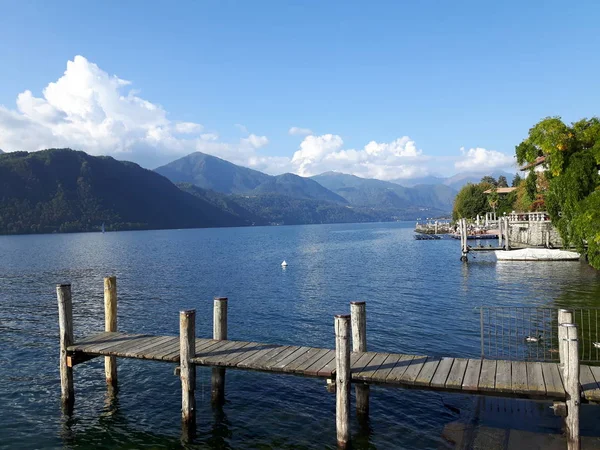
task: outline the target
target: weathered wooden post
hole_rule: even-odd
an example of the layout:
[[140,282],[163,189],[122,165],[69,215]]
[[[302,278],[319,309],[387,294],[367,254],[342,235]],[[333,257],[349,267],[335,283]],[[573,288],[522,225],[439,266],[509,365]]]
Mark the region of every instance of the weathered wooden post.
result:
[[189,310],[185,311],[180,311],[180,374],[182,394],[182,423],[184,436],[189,437],[193,437],[195,433],[196,419],[195,394],[196,376],[196,366],[190,361],[195,355],[195,310]]
[[[228,299],[223,297],[214,297],[213,318],[213,340],[227,340],[227,311]],[[212,368],[211,383],[212,387],[211,392],[211,400],[215,406],[221,405],[224,403],[225,395],[225,368]]]
[[567,368],[565,363],[567,359],[566,350],[566,343],[567,335],[566,337],[567,328],[561,326],[561,325],[574,323],[573,320],[573,313],[571,310],[563,309],[558,309],[558,334],[559,356],[559,366],[561,370],[563,375],[563,379],[566,379],[566,372]]
[[350,417],[350,394],[351,378],[350,355],[350,347],[349,342],[351,315],[336,315],[334,321],[335,328],[336,374],[336,420],[337,442],[338,448],[343,449],[349,448],[350,442],[350,429],[349,425]]
[[438,232],[438,222],[436,219],[434,226],[434,234],[436,234],[437,236]]
[[[357,301],[355,302],[351,302],[351,319],[352,341],[352,352],[367,352],[366,323],[366,303],[363,301]],[[355,385],[356,407],[358,415],[366,416],[369,412],[369,403],[370,389],[368,385],[359,383]]]
[[70,284],[59,284],[56,288],[58,304],[59,322],[60,354],[59,362],[61,383],[61,398],[63,409],[66,413],[71,413],[74,403],[73,368],[69,366],[67,349],[73,342],[72,296]]
[[461,261],[465,262],[468,261],[468,255],[467,232],[467,227],[466,218],[461,218],[459,224],[460,222],[461,240]]
[[[105,332],[117,332],[117,284],[115,275],[114,276],[104,278],[104,298],[105,320]],[[113,388],[117,388],[117,368],[116,357],[112,356],[107,356],[105,359],[105,375],[107,384]]]
[[560,326],[566,328],[565,339],[566,354],[565,369],[565,388],[567,400],[566,402],[567,406],[566,428],[567,436],[567,450],[580,450],[579,419],[580,398],[579,377],[579,353],[577,325],[573,323],[568,323]]

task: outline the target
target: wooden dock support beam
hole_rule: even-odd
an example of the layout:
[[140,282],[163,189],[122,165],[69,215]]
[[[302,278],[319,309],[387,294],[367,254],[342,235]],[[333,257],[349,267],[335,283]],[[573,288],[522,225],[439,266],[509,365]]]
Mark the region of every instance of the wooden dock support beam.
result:
[[562,370],[563,379],[566,379],[566,363],[567,357],[566,350],[567,328],[560,326],[564,324],[569,324],[573,323],[573,314],[571,310],[563,309],[558,309],[558,334],[559,356],[559,365],[561,372]]
[[67,348],[73,344],[72,294],[71,293],[71,284],[61,284],[56,286],[58,305],[60,345],[60,360],[59,360],[61,384],[61,399],[64,413],[71,414],[74,404],[73,369],[68,363],[68,355]]
[[467,223],[465,218],[461,218],[459,222],[459,227],[461,239],[461,261],[466,262],[468,261],[468,253],[467,230]]
[[[213,339],[218,340],[227,340],[227,315],[228,299],[224,297],[214,297],[213,318]],[[225,399],[225,376],[226,372],[225,368],[221,368],[217,367],[212,369],[211,380],[211,400],[214,405],[219,406],[223,404]]]
[[504,224],[503,228],[504,234],[504,241],[505,250],[508,251],[510,250],[509,235],[510,230],[509,223],[509,217],[505,216],[504,218],[503,216]]
[[192,437],[195,435],[196,418],[195,395],[196,375],[196,366],[190,362],[195,355],[195,310],[180,311],[180,374],[182,394],[182,424],[185,437]]
[[350,392],[351,380],[350,349],[349,338],[351,333],[350,329],[351,315],[336,315],[334,321],[335,328],[336,380],[336,421],[337,443],[339,449],[345,449],[349,448],[350,442]]
[[567,440],[567,450],[580,450],[580,433],[579,415],[580,404],[579,367],[579,353],[577,325],[573,323],[561,324],[561,327],[566,328],[565,347],[566,360],[565,363],[565,389],[567,398],[566,402],[567,408],[566,426]]
[[502,248],[503,246],[503,232],[504,234],[503,227],[503,220],[501,219],[499,219],[497,223],[498,223],[498,247]]
[[[110,332],[117,332],[117,282],[115,276],[104,277],[104,299],[105,321],[105,331]],[[117,366],[116,357],[112,356],[107,356],[105,359],[105,371],[106,383],[113,389],[117,387]]]
[[[351,302],[351,319],[352,341],[352,352],[367,352],[366,323],[366,303],[363,301],[358,301],[356,302]],[[369,403],[370,389],[368,385],[364,384],[356,384],[355,386],[356,406],[357,414],[365,416],[369,414]]]

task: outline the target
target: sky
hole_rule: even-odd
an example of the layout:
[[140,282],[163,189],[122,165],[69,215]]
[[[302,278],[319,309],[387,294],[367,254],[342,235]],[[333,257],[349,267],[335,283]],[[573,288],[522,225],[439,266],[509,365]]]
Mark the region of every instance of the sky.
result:
[[306,177],[331,170],[387,180],[501,169],[515,171],[514,149],[533,125],[546,116],[560,116],[567,122],[598,115],[599,91],[600,2],[594,1],[375,1],[166,1],[110,0],[95,2],[0,0],[0,149],[7,151],[32,151],[54,147],[66,147],[132,161],[151,169],[199,150],[273,175],[289,171]]

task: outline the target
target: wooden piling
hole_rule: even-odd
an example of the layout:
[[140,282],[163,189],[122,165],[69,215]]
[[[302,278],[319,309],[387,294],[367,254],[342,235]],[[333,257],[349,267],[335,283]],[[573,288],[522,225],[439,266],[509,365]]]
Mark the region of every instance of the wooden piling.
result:
[[498,220],[498,247],[503,247],[503,232],[504,234],[503,227],[503,222],[502,220]]
[[[117,332],[117,284],[115,275],[114,276],[104,278],[104,299],[105,321],[105,331],[110,332]],[[105,359],[105,375],[107,384],[113,388],[117,388],[117,368],[116,357],[112,356],[107,356]]]
[[73,370],[68,363],[68,355],[67,348],[73,344],[73,329],[71,284],[62,284],[56,286],[58,305],[60,345],[60,357],[59,361],[61,384],[61,399],[64,412],[71,413],[74,403]]
[[195,365],[191,363],[191,358],[195,356],[195,310],[180,311],[180,374],[182,394],[182,422],[185,434],[190,435],[194,433],[196,422],[195,394],[196,376],[196,369]]
[[[352,341],[352,352],[367,352],[366,323],[366,304],[363,300],[358,302],[351,302],[351,319]],[[369,409],[369,403],[370,389],[368,385],[364,384],[356,384],[355,389],[357,415],[368,415]]]
[[559,357],[559,366],[563,374],[563,379],[566,379],[566,366],[565,361],[567,360],[566,349],[566,336],[567,328],[560,325],[573,323],[573,315],[572,311],[565,309],[558,309],[558,335]]
[[566,348],[565,375],[565,384],[567,411],[566,423],[567,445],[568,450],[580,450],[579,419],[580,398],[579,375],[579,351],[577,329],[577,325],[572,323],[560,325],[566,329],[565,346]]
[[[218,340],[227,340],[227,311],[228,299],[223,297],[214,297],[213,316],[213,339]],[[213,368],[211,376],[211,400],[213,404],[219,406],[223,404],[225,399],[225,378],[226,370],[223,368]]]
[[461,238],[461,261],[465,262],[468,261],[468,253],[467,230],[467,226],[466,219],[462,218],[459,222],[459,227]]
[[509,224],[509,218],[504,216],[503,221],[504,219],[504,224],[503,228],[504,232],[504,240],[505,250],[508,251],[510,250],[509,237],[509,233],[510,229]]
[[336,374],[336,420],[337,442],[338,448],[343,449],[349,448],[350,442],[350,429],[349,425],[350,417],[350,389],[351,383],[350,352],[349,337],[351,332],[350,329],[351,315],[336,315],[334,321],[335,328]]

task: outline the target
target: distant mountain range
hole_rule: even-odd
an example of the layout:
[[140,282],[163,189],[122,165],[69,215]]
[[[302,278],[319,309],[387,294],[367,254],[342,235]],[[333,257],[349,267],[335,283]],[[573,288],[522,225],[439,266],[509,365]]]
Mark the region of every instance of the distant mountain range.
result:
[[330,172],[307,178],[288,173],[274,176],[236,165],[222,159],[201,153],[194,153],[152,171],[144,169],[134,163],[118,161],[110,157],[94,157],[82,152],[66,149],[51,149],[29,153],[25,152],[3,153],[0,158],[0,234],[23,233],[85,231],[99,230],[104,222],[107,230],[210,227],[223,226],[412,220],[418,217],[436,217],[450,213],[456,192],[454,186],[481,179],[481,175],[463,174],[443,179],[443,183],[431,184],[432,178],[417,180],[429,182],[406,186],[393,182],[362,178],[352,175]]
[[402,179],[392,180],[392,182],[408,187],[415,186],[421,184],[442,184],[458,191],[464,186],[469,183],[479,183],[484,176],[489,175],[497,179],[500,176],[506,176],[509,185],[511,184],[516,174],[503,171],[493,171],[492,173],[486,172],[469,172],[459,173],[450,177],[444,177],[430,176],[406,180]]

